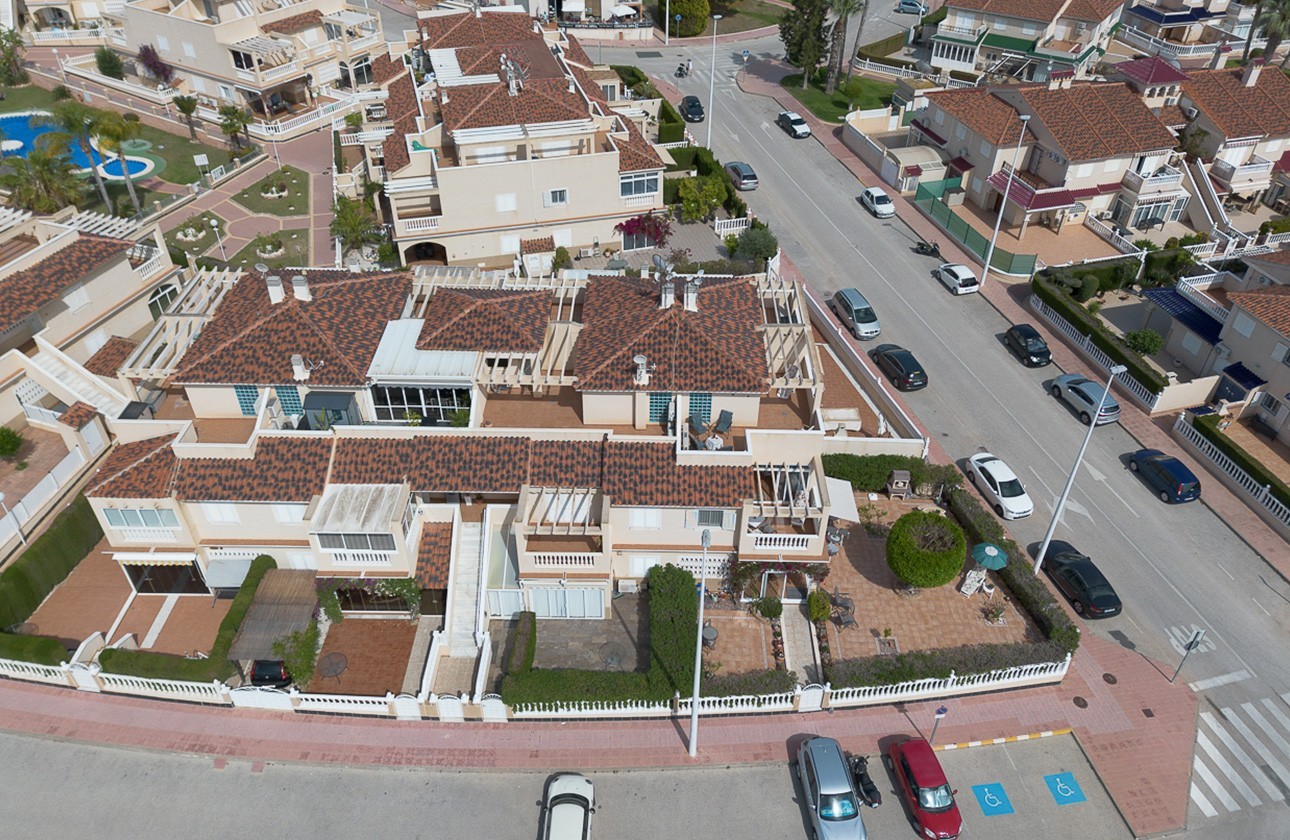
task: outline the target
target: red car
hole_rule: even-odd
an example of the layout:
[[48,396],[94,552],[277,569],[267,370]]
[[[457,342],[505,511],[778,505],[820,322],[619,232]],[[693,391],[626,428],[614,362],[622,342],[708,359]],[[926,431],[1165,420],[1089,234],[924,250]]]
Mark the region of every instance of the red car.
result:
[[957,791],[952,789],[931,746],[925,739],[911,738],[893,744],[888,748],[887,763],[897,781],[898,791],[906,801],[920,835],[931,840],[951,840],[958,837],[962,829],[961,815],[954,798]]

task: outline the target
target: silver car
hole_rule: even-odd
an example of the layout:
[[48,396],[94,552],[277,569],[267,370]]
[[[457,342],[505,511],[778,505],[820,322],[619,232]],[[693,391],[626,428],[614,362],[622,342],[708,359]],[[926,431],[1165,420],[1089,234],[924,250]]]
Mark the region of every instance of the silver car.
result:
[[1113,396],[1106,392],[1103,385],[1079,374],[1067,373],[1054,378],[1051,388],[1053,396],[1066,402],[1076,410],[1082,423],[1088,425],[1096,416],[1096,426],[1116,422],[1120,415],[1120,406]]
[[578,773],[559,773],[548,779],[542,805],[541,840],[591,840],[591,818],[595,811],[594,787],[590,780]]
[[814,840],[866,840],[866,830],[861,817],[859,804],[846,758],[836,740],[825,737],[813,737],[805,740],[798,748],[796,768],[810,816]]

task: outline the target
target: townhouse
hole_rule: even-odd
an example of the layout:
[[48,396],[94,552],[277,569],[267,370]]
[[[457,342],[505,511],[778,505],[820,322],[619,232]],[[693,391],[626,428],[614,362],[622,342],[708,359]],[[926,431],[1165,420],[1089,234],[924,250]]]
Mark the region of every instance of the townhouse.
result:
[[404,263],[510,266],[519,259],[535,274],[549,269],[556,248],[593,251],[650,246],[648,241],[628,241],[615,228],[628,219],[663,209],[662,158],[642,132],[657,116],[658,102],[620,101],[617,76],[593,64],[574,38],[541,26],[516,6],[432,16],[419,22],[419,39],[405,63],[383,60],[375,66],[375,79],[388,93],[384,108],[344,142],[363,144],[367,177],[383,184],[382,210]]
[[990,77],[1012,77],[1030,81],[1044,81],[1054,73],[1071,72],[1081,78],[1091,73],[1106,50],[1120,19],[1123,4],[1118,0],[1042,0],[1036,3],[1017,0],[948,0],[946,18],[938,24],[931,38],[932,50],[931,65],[939,71],[953,71]]
[[[1229,0],[1205,0],[1198,2],[1187,0],[1150,0],[1126,5],[1122,37],[1132,45],[1150,49],[1172,58],[1203,56],[1225,42],[1244,43],[1249,34],[1256,12],[1255,4],[1234,3]],[[1256,39],[1255,46],[1263,46],[1263,39]]]

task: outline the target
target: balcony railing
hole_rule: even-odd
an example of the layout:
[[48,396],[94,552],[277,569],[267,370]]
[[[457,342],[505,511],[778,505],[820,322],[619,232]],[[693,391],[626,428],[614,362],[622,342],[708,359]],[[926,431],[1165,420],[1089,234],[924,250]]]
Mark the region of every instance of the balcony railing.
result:
[[1131,171],[1126,172],[1122,181],[1124,187],[1136,193],[1158,192],[1178,188],[1183,180],[1181,171],[1170,166],[1165,166],[1155,174],[1147,176]]
[[398,224],[398,229],[401,234],[414,234],[436,230],[440,227],[441,215],[427,216],[404,219],[399,219]]
[[385,566],[390,566],[395,555],[393,552],[360,551],[337,551],[333,552],[326,552],[324,556],[329,558],[333,566],[362,566],[366,567]]
[[943,20],[937,27],[935,35],[943,35],[954,38],[974,40],[982,34],[986,28],[985,24],[975,27],[967,27],[952,25]]
[[1270,180],[1273,162],[1255,154],[1247,164],[1235,165],[1223,160],[1216,160],[1211,167],[1210,174],[1216,179],[1228,185],[1244,184]]
[[536,553],[531,555],[534,567],[594,567],[600,555],[593,553]]
[[1206,275],[1200,277],[1180,278],[1176,285],[1176,290],[1180,295],[1217,320],[1221,323],[1225,322],[1229,313],[1227,308],[1202,291],[1211,286],[1218,275]]
[[811,537],[807,535],[789,534],[757,534],[754,538],[754,548],[758,550],[781,551],[806,550],[810,548]]
[[236,69],[235,74],[240,80],[255,82],[262,85],[274,81],[285,79],[304,74],[304,68],[297,62],[293,60],[284,64],[267,68],[261,67],[252,70],[244,69]]
[[121,541],[131,542],[178,543],[178,534],[176,530],[161,528],[121,528],[112,530]]

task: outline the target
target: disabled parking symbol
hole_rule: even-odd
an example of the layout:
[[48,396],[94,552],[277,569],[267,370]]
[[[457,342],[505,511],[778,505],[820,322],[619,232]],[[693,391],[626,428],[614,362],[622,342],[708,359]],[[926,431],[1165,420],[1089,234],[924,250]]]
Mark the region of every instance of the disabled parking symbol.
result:
[[996,782],[982,785],[973,785],[972,790],[985,816],[994,816],[1011,814],[1015,812],[1001,783]]
[[1044,780],[1058,805],[1067,805],[1086,801],[1086,797],[1083,793],[1073,774],[1069,772],[1046,775]]

